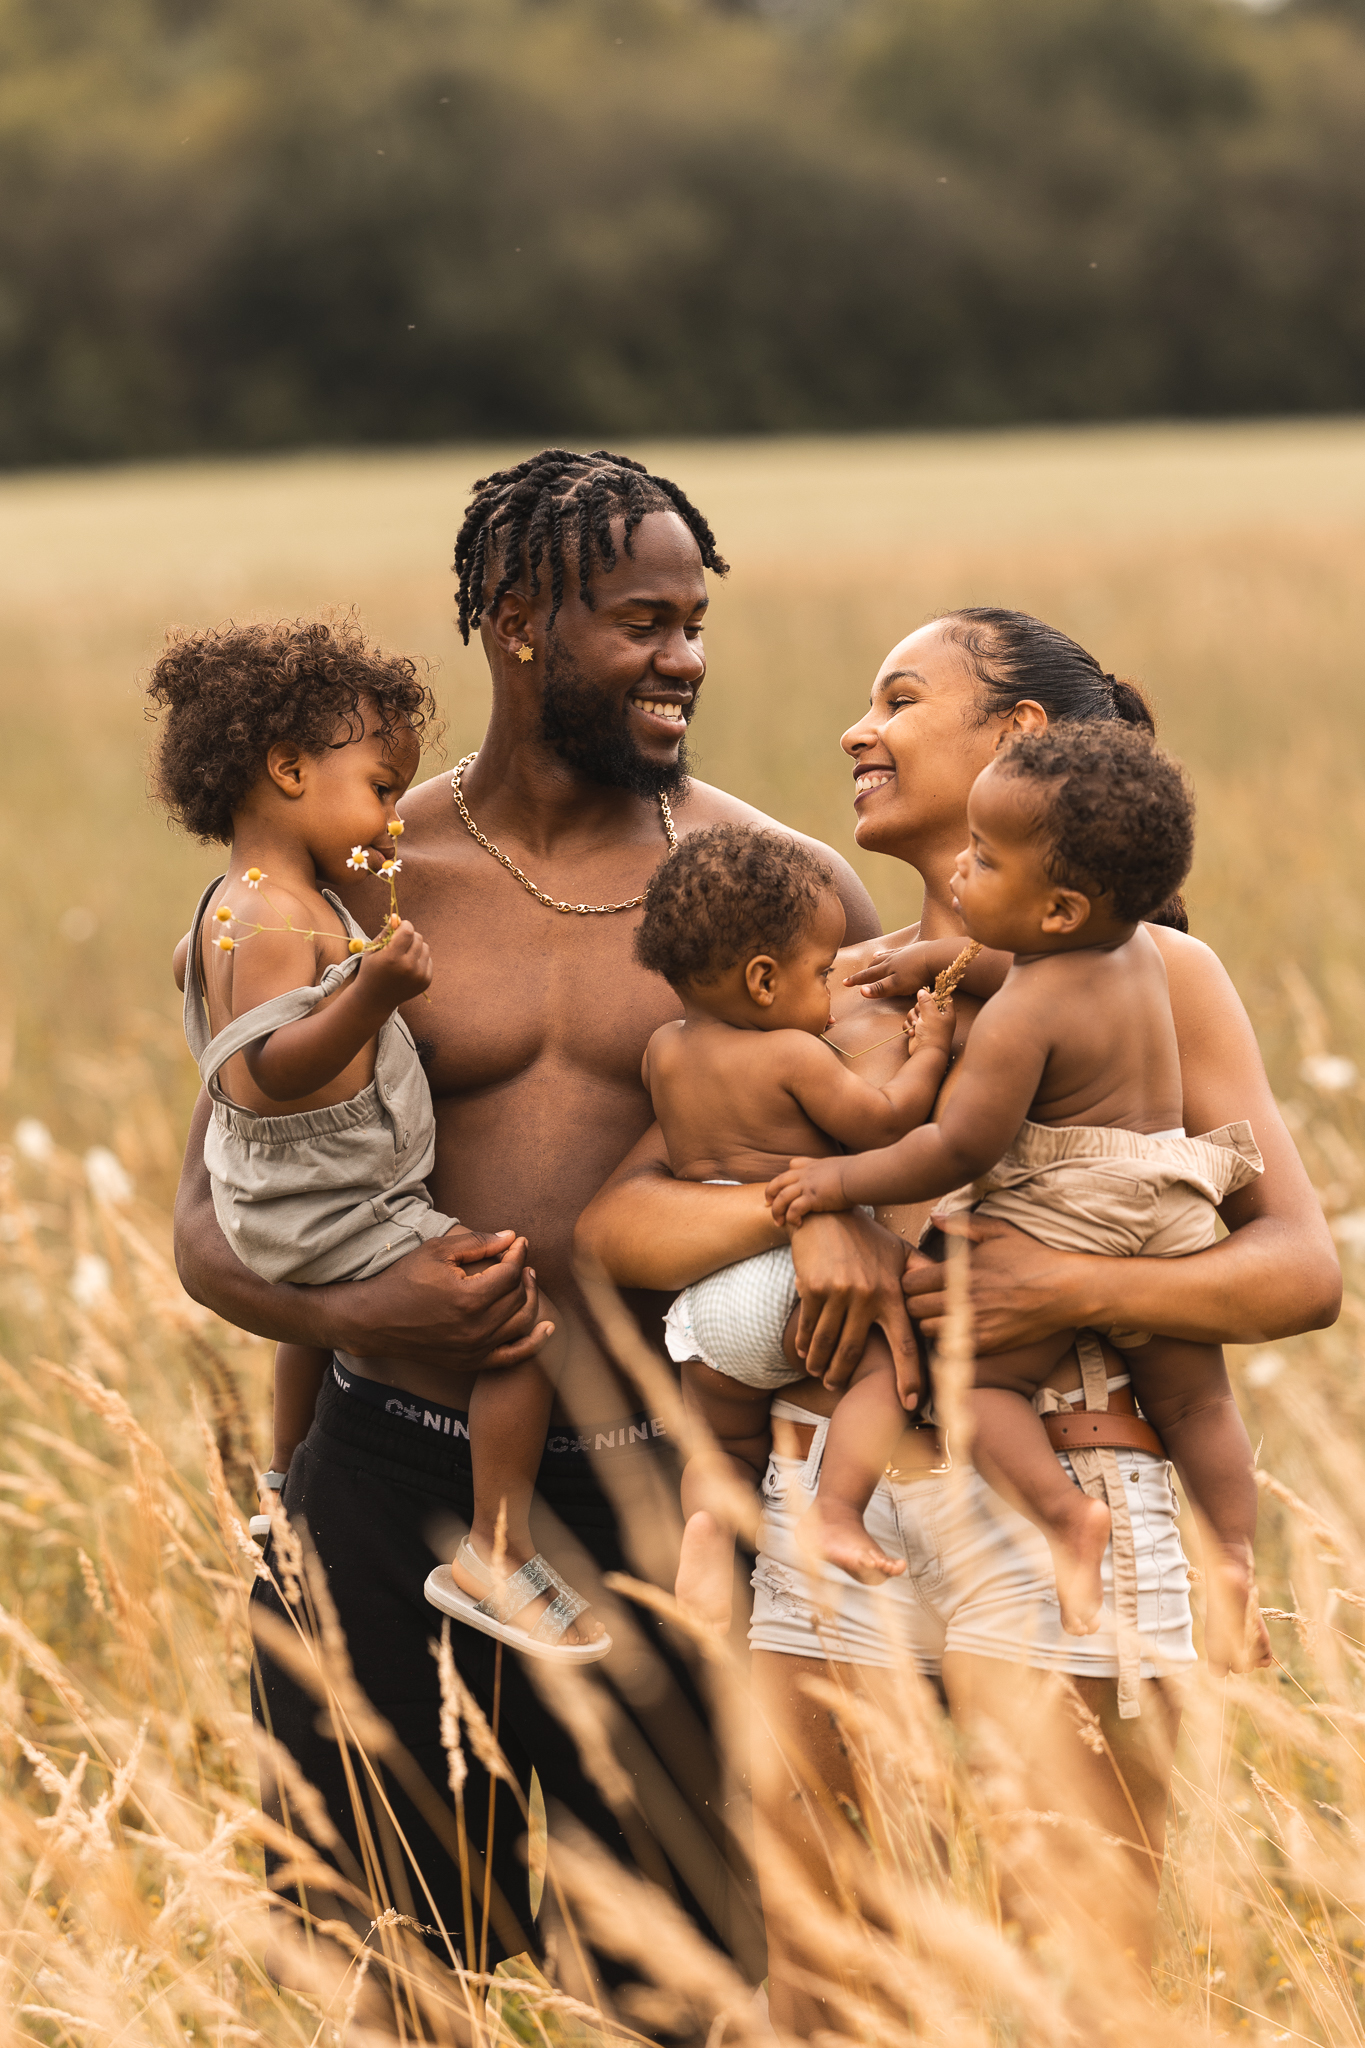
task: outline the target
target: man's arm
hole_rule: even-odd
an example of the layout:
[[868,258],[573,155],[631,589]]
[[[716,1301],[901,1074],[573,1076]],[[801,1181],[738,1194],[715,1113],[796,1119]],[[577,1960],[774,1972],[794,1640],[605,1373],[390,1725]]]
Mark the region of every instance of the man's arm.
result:
[[[1185,1126],[1194,1136],[1246,1118],[1266,1163],[1264,1174],[1228,1199],[1220,1211],[1231,1235],[1205,1251],[1179,1259],[1111,1259],[1055,1252],[1002,1224],[955,1218],[951,1228],[973,1239],[972,1288],[977,1345],[984,1351],[1013,1347],[1073,1326],[1128,1326],[1201,1343],[1258,1343],[1331,1325],[1341,1309],[1341,1271],[1322,1209],[1275,1102],[1249,1020],[1228,975],[1210,949],[1180,933],[1150,927],[1165,957],[1182,1063]],[[911,1312],[934,1335],[946,1310],[941,1267],[913,1257],[905,1274]]]
[[853,945],[881,934],[881,921],[869,893],[847,860],[823,843],[794,834],[834,870],[836,890],[846,913],[845,945]]
[[[306,1346],[468,1370],[517,1364],[540,1349],[551,1326],[540,1322],[535,1276],[525,1270],[526,1244],[508,1231],[492,1234],[460,1231],[426,1244],[374,1278],[313,1287],[265,1282],[237,1258],[218,1225],[202,1145],[212,1105],[202,1092],[191,1123],[175,1210],[176,1267],[188,1293],[235,1326],[275,1340]],[[491,1259],[497,1262],[482,1274],[468,1274],[465,1264]]]
[[662,1292],[677,1291],[721,1267],[785,1244],[787,1235],[773,1224],[759,1183],[730,1186],[683,1181],[673,1177],[660,1127],[656,1123],[646,1132],[582,1212],[575,1233],[575,1251],[599,1263],[618,1287]]
[[[618,1287],[673,1293],[723,1266],[786,1244],[788,1234],[774,1226],[760,1183],[729,1186],[683,1182],[671,1176],[662,1134],[656,1124],[641,1139],[581,1215],[575,1235],[575,1251],[603,1267]],[[795,1347],[812,1375],[841,1386],[859,1362],[870,1326],[876,1321],[885,1329],[900,1371],[914,1372],[915,1351],[901,1291],[904,1245],[860,1214],[810,1218],[791,1245],[802,1299]]]

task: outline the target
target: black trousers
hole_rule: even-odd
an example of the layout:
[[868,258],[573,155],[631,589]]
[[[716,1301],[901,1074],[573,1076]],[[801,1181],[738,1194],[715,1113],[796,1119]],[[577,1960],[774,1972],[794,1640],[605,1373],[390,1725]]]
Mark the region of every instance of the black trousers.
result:
[[[326,1711],[271,1650],[268,1628],[259,1634],[252,1711],[321,1795],[344,1846],[323,1856],[372,1896],[375,1915],[389,1905],[429,1926],[439,1918],[457,1952],[466,1949],[453,1806],[439,1730],[440,1678],[430,1647],[442,1620],[422,1595],[432,1564],[448,1560],[473,1513],[468,1436],[425,1427],[348,1394],[327,1378],[311,1429],[291,1462],[283,1505],[320,1560],[359,1686],[405,1753],[381,1766],[390,1818],[353,1751],[343,1754]],[[552,1822],[569,1815],[623,1865],[661,1885],[757,1982],[766,1968],[759,1911],[745,1851],[743,1801],[728,1791],[703,1700],[689,1670],[646,1609],[610,1610],[617,1650],[592,1672],[616,1759],[634,1796],[611,1807],[581,1765],[576,1743],[542,1700],[525,1661],[484,1634],[452,1620],[451,1645],[460,1676],[481,1706],[525,1795],[537,1771]],[[538,1478],[537,1539],[584,1595],[592,1598],[596,1572],[639,1567],[627,1557],[590,1437],[552,1434]],[[487,1965],[539,1946],[531,1910],[521,1808],[506,1784],[494,1789]],[[473,1945],[479,1945],[491,1782],[466,1742],[465,1810],[475,1869]],[[672,1485],[658,1467],[664,1450],[641,1427],[609,1455],[649,1461],[633,1477]],[[286,1619],[279,1592],[258,1580],[252,1608]],[[607,1959],[598,1959],[606,1983],[618,1975]],[[432,1937],[433,1953],[449,1956],[445,1940]],[[278,1781],[266,1807],[281,1810]]]

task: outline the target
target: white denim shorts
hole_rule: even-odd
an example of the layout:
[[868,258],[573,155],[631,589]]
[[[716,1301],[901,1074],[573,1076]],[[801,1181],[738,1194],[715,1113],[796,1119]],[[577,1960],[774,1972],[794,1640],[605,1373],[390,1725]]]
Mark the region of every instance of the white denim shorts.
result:
[[[878,1587],[865,1586],[831,1565],[814,1572],[796,1546],[795,1525],[814,1499],[827,1429],[818,1425],[806,1460],[771,1456],[765,1477],[749,1644],[754,1650],[886,1668],[910,1659],[925,1675],[937,1675],[945,1652],[953,1651],[1086,1677],[1115,1678],[1119,1670],[1111,1607],[1112,1579],[1108,1554],[1103,1565],[1107,1624],[1093,1637],[1076,1638],[1062,1631],[1050,1555],[1043,1533],[1006,1505],[972,1469],[909,1481],[881,1481],[864,1516],[868,1531],[888,1554],[906,1559],[907,1573]],[[1176,1500],[1168,1461],[1149,1453],[1119,1454],[1136,1543],[1143,1678],[1169,1675],[1194,1664],[1187,1561],[1179,1537]],[[807,1423],[818,1419],[789,1402],[777,1402],[773,1413]]]

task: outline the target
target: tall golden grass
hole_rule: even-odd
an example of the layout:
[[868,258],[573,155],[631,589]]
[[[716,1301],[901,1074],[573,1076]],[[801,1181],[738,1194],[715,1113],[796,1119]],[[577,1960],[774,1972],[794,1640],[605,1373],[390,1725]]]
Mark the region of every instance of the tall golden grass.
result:
[[[735,573],[715,594],[706,703],[696,734],[701,773],[851,852],[838,730],[854,717],[884,648],[938,605],[995,600],[1042,612],[1147,685],[1200,790],[1202,824],[1191,914],[1233,971],[1347,1262],[1348,1306],[1338,1329],[1233,1359],[1265,1481],[1260,1569],[1279,1665],[1265,1677],[1197,1682],[1177,1765],[1155,2008],[1103,1983],[1078,2005],[1074,1958],[1003,1923],[987,1840],[1000,1823],[921,1688],[906,1677],[893,1708],[829,1696],[863,1772],[866,1869],[849,1872],[845,1905],[877,1883],[877,1923],[819,1904],[848,2031],[859,2039],[997,2043],[1096,2038],[1351,2042],[1365,2038],[1365,1526],[1360,1261],[1365,1255],[1365,976],[1359,879],[1365,869],[1359,650],[1365,645],[1365,429],[1355,424],[703,446],[646,451],[705,506]],[[0,1478],[0,1734],[9,1771],[0,1817],[0,1902],[8,2037],[53,2043],[314,2042],[360,2036],[373,2021],[367,1974],[400,1980],[402,2027],[410,2039],[590,2039],[603,2017],[525,1976],[519,1991],[437,1971],[392,1911],[334,1968],[300,1931],[286,1992],[269,1969],[244,1599],[260,1563],[243,1530],[251,1464],[266,1449],[267,1353],[185,1299],[169,1260],[169,1205],[195,1077],[182,1043],[168,957],[214,856],[174,839],[145,802],[139,680],[166,625],[353,603],[387,642],[438,659],[453,748],[476,743],[486,700],[478,663],[454,639],[445,569],[465,487],[497,451],[25,477],[0,484],[4,1007],[0,1023],[0,1393],[7,1445]],[[570,1841],[555,1841],[548,1869],[558,1912],[623,1955],[641,1982],[632,2010],[726,2039],[762,2030],[735,1967]],[[325,1710],[383,1750],[320,1613],[315,1636],[298,1642]],[[889,922],[914,914],[907,878],[855,855]],[[323,1824],[295,1785],[296,1855],[306,1869]],[[487,1744],[450,1695],[451,1758]],[[732,1717],[744,1673],[711,1659]]]

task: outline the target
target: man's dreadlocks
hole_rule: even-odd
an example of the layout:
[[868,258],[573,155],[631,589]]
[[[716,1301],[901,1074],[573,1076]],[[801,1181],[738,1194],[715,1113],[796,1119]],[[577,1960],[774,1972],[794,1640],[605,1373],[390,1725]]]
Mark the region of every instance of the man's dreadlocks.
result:
[[[525,575],[532,596],[540,593],[540,567],[548,549],[551,598],[550,627],[563,602],[566,552],[576,555],[580,599],[592,609],[591,578],[594,560],[609,572],[619,559],[610,526],[613,512],[625,512],[624,552],[631,556],[633,533],[648,512],[672,510],[682,518],[698,544],[704,567],[724,576],[729,566],[718,554],[710,525],[674,482],[652,474],[632,459],[603,449],[587,455],[549,448],[513,467],[478,480],[457,540],[454,565],[459,581],[459,629],[467,645],[472,627]],[[485,598],[486,580],[496,564],[501,571],[491,597]]]

